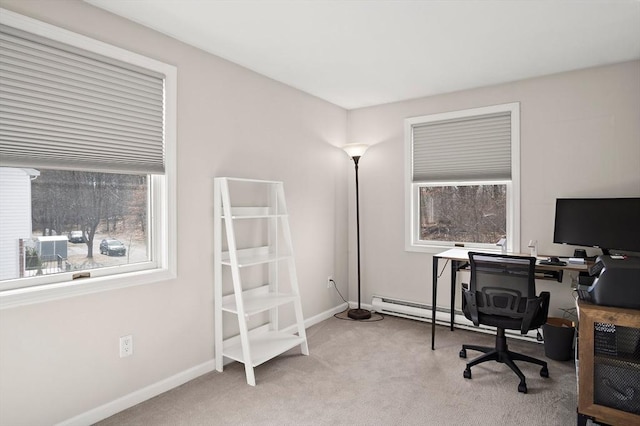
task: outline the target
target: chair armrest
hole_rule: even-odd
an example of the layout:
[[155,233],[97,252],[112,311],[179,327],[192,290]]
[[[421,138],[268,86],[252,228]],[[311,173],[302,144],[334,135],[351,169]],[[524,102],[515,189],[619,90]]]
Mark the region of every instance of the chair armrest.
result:
[[528,299],[525,314],[522,320],[521,329],[521,334],[526,334],[531,328],[531,324],[535,318],[539,315],[546,319],[548,315],[549,304],[550,300],[550,292],[541,292],[539,296],[535,298]]
[[475,326],[479,326],[479,315],[477,305],[476,296],[476,292],[467,290],[463,290],[463,311],[465,311],[465,315],[468,319],[472,321]]
[[546,292],[541,292],[539,296],[542,300],[541,307],[542,312],[543,310],[545,321],[548,316],[548,314],[550,303],[550,293],[545,291]]

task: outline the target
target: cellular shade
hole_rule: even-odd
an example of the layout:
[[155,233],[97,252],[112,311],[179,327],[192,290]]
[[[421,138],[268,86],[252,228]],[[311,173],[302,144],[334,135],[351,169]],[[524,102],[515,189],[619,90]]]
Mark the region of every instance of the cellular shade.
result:
[[511,111],[482,115],[416,124],[412,125],[412,151],[413,181],[445,181],[511,179]]
[[0,25],[0,166],[106,171],[129,173],[164,173],[164,76],[158,73],[29,33],[4,25]]

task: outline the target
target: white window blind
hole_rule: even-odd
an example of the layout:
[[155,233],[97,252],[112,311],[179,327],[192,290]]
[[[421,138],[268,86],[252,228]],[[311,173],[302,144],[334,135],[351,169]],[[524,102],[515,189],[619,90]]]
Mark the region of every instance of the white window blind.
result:
[[4,25],[0,25],[0,166],[31,167],[135,173],[164,173],[165,165],[164,138],[164,75],[159,73],[109,58]]
[[511,111],[417,123],[412,124],[412,182],[430,181],[499,180],[511,178]]

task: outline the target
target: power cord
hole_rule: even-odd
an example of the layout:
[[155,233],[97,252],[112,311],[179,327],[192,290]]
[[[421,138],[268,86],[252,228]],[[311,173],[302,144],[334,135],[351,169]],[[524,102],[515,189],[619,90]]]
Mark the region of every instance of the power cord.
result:
[[362,320],[355,320],[346,316],[346,314],[350,308],[347,300],[343,296],[340,292],[335,281],[331,279],[328,281],[331,282],[334,288],[344,303],[347,303],[347,308],[343,311],[333,315],[334,317],[341,320],[353,321],[364,322],[375,322],[383,320],[384,316],[380,313],[372,312],[372,316],[370,319]]
[[337,287],[337,286],[336,282],[332,279],[330,279],[329,282],[332,283],[334,288],[341,298],[345,303],[348,303],[344,297],[342,295]]
[[440,278],[444,272],[446,268],[449,263],[450,259],[446,259],[446,261],[438,275],[437,278]]

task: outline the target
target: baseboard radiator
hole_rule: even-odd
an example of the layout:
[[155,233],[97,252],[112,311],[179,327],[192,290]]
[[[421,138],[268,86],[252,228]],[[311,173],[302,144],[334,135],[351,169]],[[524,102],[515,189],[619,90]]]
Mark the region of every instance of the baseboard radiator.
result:
[[[432,316],[431,306],[429,305],[374,295],[372,299],[372,310],[379,313],[389,315],[427,322],[431,322]],[[495,327],[481,326],[475,327],[471,321],[467,319],[461,311],[456,311],[454,315],[454,327],[479,332],[495,335]],[[436,324],[449,326],[450,318],[450,309],[436,307]],[[537,335],[536,331],[531,331],[524,336],[517,331],[506,330],[506,334],[510,337],[539,343],[536,337]]]

